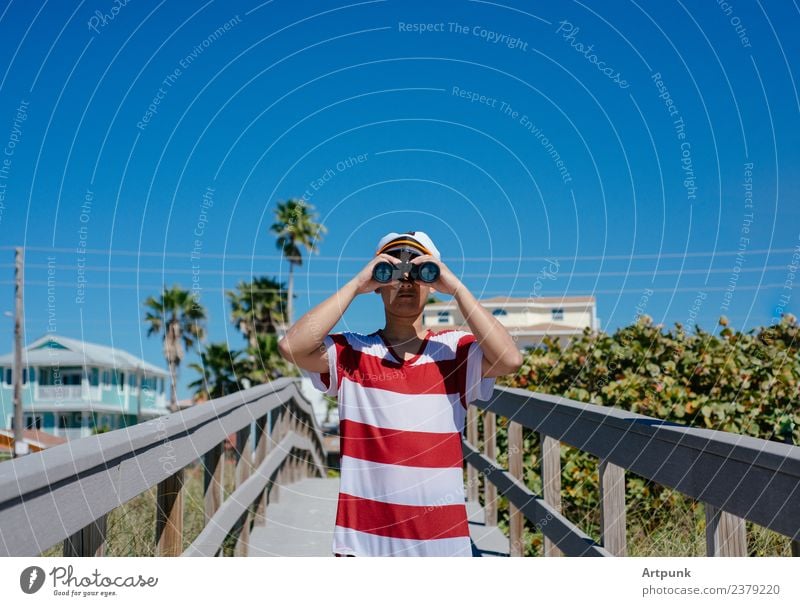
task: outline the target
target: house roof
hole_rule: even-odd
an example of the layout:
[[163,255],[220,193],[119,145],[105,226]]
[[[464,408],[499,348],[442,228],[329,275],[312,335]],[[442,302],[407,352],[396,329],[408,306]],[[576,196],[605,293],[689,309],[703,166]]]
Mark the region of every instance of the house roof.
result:
[[[23,432],[23,441],[27,442],[30,446],[32,451],[37,451],[62,444],[66,442],[66,438],[47,433],[40,430],[33,430],[25,429]],[[0,450],[11,452],[14,438],[14,431],[7,429],[0,429]]]
[[[26,366],[99,366],[116,368],[120,370],[131,371],[142,370],[161,377],[166,377],[168,373],[156,366],[138,358],[123,350],[56,335],[44,335],[29,345],[23,352],[23,361]],[[14,352],[0,356],[0,366],[13,366]]]
[[[543,335],[560,333],[579,334],[583,332],[584,327],[580,327],[551,323],[538,323],[540,324],[521,326],[505,326],[506,330],[511,334],[528,332],[537,333]],[[457,330],[472,331],[468,325],[442,326],[442,328],[453,329]]]
[[[34,403],[24,405],[24,411],[31,413],[53,412],[55,413],[78,412],[91,412],[103,414],[133,414],[137,411],[131,411],[127,410],[120,405],[108,404],[86,400],[61,401],[57,400],[40,400]],[[161,416],[169,412],[166,406],[158,407],[143,407],[138,411],[140,416]]]
[[[533,297],[529,298],[521,297],[493,297],[479,300],[480,304],[491,307],[498,307],[504,305],[511,305],[516,307],[523,306],[552,305],[566,305],[583,303],[590,304],[596,303],[595,297],[591,296],[565,296],[561,297]],[[445,301],[426,305],[426,309],[452,308],[456,305],[451,301]]]
[[499,296],[480,300],[481,303],[493,302],[508,303],[523,303],[527,302],[534,303],[543,303],[547,304],[554,303],[574,303],[583,302],[590,303],[596,300],[594,296],[574,296],[552,297],[537,297],[533,298],[517,297],[503,297]]

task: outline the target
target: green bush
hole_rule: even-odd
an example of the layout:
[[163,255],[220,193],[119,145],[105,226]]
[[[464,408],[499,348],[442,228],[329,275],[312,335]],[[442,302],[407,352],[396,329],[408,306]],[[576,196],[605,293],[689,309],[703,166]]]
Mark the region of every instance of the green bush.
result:
[[[744,434],[768,440],[800,444],[800,360],[797,321],[787,313],[779,324],[744,333],[732,330],[724,317],[720,319],[721,330],[717,336],[697,328],[690,334],[678,323],[670,330],[654,325],[649,317],[643,315],[636,324],[618,330],[613,334],[586,332],[562,346],[557,339],[546,338],[542,347],[529,351],[519,372],[501,383],[594,404],[613,407],[685,425]],[[682,532],[675,525],[678,516],[701,520],[702,506],[674,491],[626,471],[626,499],[630,537],[665,536],[663,531]],[[599,538],[599,490],[596,458],[562,444],[562,509],[565,516],[595,539]],[[525,428],[524,471],[529,488],[540,494],[538,434]],[[771,555],[786,554],[786,542],[778,535],[762,529],[749,534],[750,552]],[[507,465],[507,419],[498,419],[497,440],[500,464]],[[541,534],[527,522],[528,555],[540,554]],[[684,547],[670,547],[670,555],[695,555],[698,546],[693,536]],[[500,499],[501,527],[507,526],[507,503]]]

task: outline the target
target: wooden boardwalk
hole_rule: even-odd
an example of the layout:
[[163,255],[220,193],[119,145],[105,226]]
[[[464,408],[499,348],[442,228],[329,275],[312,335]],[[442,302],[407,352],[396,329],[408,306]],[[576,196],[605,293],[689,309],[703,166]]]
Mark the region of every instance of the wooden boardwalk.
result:
[[[104,556],[108,514],[137,496],[156,488],[154,539],[158,556],[216,556],[226,552],[225,545],[235,541],[234,556],[330,556],[339,480],[327,478],[325,443],[312,407],[302,393],[300,380],[286,377],[130,427],[80,439],[0,464],[0,556],[35,556],[62,542],[64,556]],[[674,490],[705,505],[708,556],[747,556],[747,521],[789,537],[792,554],[800,557],[800,447],[726,432],[684,426],[611,407],[582,403],[557,396],[497,386],[490,401],[477,400],[468,407],[466,434],[462,442],[466,467],[466,497],[475,556],[523,556],[525,520],[544,534],[542,556],[626,556],[626,473],[632,473]],[[563,445],[584,451],[598,460],[599,537],[589,536],[562,513]],[[183,528],[185,483],[184,470],[196,465],[202,457],[205,525],[187,548]],[[541,477],[542,493],[536,495],[528,485],[524,460],[534,455],[540,460],[534,471]],[[234,492],[224,492],[223,470],[226,457],[235,462]],[[508,537],[498,529],[499,507],[509,507]],[[498,431],[507,426],[506,453],[498,453]],[[538,433],[538,446],[527,445]]]
[[[248,556],[334,556],[331,551],[339,485],[339,478],[309,478],[280,488],[279,502],[270,503],[266,511],[266,522],[264,526],[254,527],[250,534]],[[470,520],[470,532],[473,544],[473,556],[509,556],[509,541],[499,528],[484,525],[483,510],[474,503],[467,503]]]

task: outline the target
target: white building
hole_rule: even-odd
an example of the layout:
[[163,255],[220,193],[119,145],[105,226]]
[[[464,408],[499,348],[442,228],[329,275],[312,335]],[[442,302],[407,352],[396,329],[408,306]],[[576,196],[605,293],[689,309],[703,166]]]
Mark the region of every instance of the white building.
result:
[[[596,299],[590,295],[578,297],[558,297],[518,298],[498,297],[481,300],[480,303],[487,309],[506,327],[521,349],[538,346],[545,335],[558,338],[564,343],[572,336],[581,334],[586,326],[594,331],[599,329],[599,321],[596,314]],[[455,301],[427,304],[423,313],[423,326],[434,329],[441,329],[449,327],[464,330],[470,330]]]
[[[22,352],[22,400],[24,429],[40,430],[69,439],[85,437],[97,431],[118,429],[168,413],[166,392],[167,372],[122,350],[48,333],[29,345]],[[14,352],[0,356],[0,429],[13,429],[13,378]]]

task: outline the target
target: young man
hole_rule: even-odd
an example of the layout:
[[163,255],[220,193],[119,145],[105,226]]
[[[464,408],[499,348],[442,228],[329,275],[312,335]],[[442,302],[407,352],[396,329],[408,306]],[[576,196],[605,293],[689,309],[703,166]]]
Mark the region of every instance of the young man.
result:
[[[341,474],[333,547],[335,555],[380,556],[472,556],[465,503],[461,439],[468,403],[476,399],[488,400],[496,377],[518,371],[523,358],[507,331],[477,300],[441,260],[439,252],[425,232],[388,233],[379,241],[375,257],[343,288],[300,318],[278,344],[281,355],[308,372],[316,388],[338,399],[340,424]],[[355,296],[371,292],[381,294],[385,313],[385,328],[367,335],[350,332],[329,334]],[[434,291],[453,296],[472,332],[453,330],[430,331],[422,328],[422,312],[430,293]],[[373,280],[373,266],[384,260],[396,266],[403,253],[414,265],[429,261],[437,263],[441,274],[432,285],[413,280],[408,273],[386,285]]]

